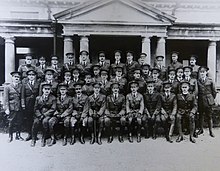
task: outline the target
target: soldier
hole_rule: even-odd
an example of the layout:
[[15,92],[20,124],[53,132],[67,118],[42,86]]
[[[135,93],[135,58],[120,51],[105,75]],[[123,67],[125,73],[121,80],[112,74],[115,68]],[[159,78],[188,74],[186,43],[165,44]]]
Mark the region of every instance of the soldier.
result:
[[169,80],[165,81],[171,83],[171,92],[175,94],[175,95],[179,93],[179,83],[176,79],[176,70],[174,69],[170,69],[168,72],[168,79]]
[[54,76],[55,72],[53,69],[47,68],[45,71],[45,81],[40,84],[39,93],[39,95],[42,95],[42,85],[46,83],[49,84],[51,84],[52,85],[51,90],[51,94],[55,96],[57,96],[58,91],[57,90],[58,86],[58,82],[54,80]]
[[21,73],[21,78],[22,80],[27,77],[26,72],[29,70],[36,70],[36,65],[35,67],[32,63],[32,58],[33,58],[31,54],[26,54],[25,57],[25,64],[20,65],[18,69],[19,70],[17,71]]
[[214,100],[216,96],[217,93],[216,92],[215,85],[212,79],[206,76],[209,69],[208,67],[202,66],[199,69],[198,89],[198,90],[199,94],[198,92],[199,110],[200,128],[199,132],[198,130],[198,135],[203,133],[204,115],[204,113],[207,117],[208,121],[209,133],[211,137],[214,137],[214,134],[212,130],[213,124],[212,118],[213,112],[213,106],[215,105],[215,101]]
[[156,134],[158,125],[161,121],[161,117],[160,113],[161,107],[161,101],[160,94],[156,91],[155,86],[156,86],[154,81],[151,80],[147,82],[147,90],[145,94],[144,95],[145,114],[146,115],[147,123],[146,125],[145,123],[146,134],[146,136],[148,139],[151,134],[152,136],[153,137],[151,138],[156,139]]
[[80,53],[80,62],[76,67],[80,69],[80,74],[84,76],[85,72],[90,72],[91,70],[92,65],[89,61],[89,52],[85,50],[82,50]]
[[109,71],[110,67],[110,64],[106,62],[106,56],[104,51],[100,51],[98,54],[99,63],[98,61],[97,65],[99,65],[101,69],[105,69]]
[[128,51],[126,54],[126,56],[127,60],[125,65],[126,67],[127,77],[128,81],[131,81],[133,77],[133,69],[137,67],[138,67],[138,63],[137,62],[133,60],[133,52],[132,51]]
[[197,79],[198,79],[198,70],[200,66],[199,67],[196,63],[198,58],[199,57],[195,55],[191,55],[189,61],[189,65],[192,69],[192,78]]
[[129,83],[129,88],[130,86],[131,93],[127,94],[126,99],[126,117],[128,121],[128,133],[129,131],[128,139],[131,144],[133,142],[132,131],[132,127],[134,126],[134,122],[137,121],[137,141],[138,143],[141,142],[141,127],[143,123],[143,119],[144,103],[143,95],[137,92],[139,87],[138,82],[134,81],[133,81]]
[[72,97],[74,96],[75,92],[74,87],[74,83],[72,79],[72,72],[68,70],[67,70],[65,71],[64,72],[64,80],[65,81],[61,82],[65,84],[69,86],[68,87],[67,90],[68,88],[67,94]]
[[111,143],[113,140],[113,129],[116,122],[116,121],[120,121],[120,131],[119,136],[118,138],[121,143],[123,142],[123,136],[126,122],[125,113],[125,96],[119,93],[119,87],[120,87],[119,83],[115,82],[111,85],[112,94],[107,96],[106,102],[105,117],[105,124],[109,138],[108,136],[108,143]]
[[83,85],[82,89],[82,93],[87,95],[88,96],[92,95],[94,93],[92,79],[92,73],[90,72],[85,72],[85,85]]
[[100,82],[101,81],[100,72],[100,66],[98,65],[93,65],[92,68],[93,80],[91,81],[96,82]]
[[138,60],[139,67],[140,67],[145,64],[146,64],[145,59],[146,61],[147,55],[146,53],[140,53],[140,56]]
[[154,81],[154,87],[157,92],[161,92],[162,88],[162,83],[163,83],[161,79],[159,78],[160,74],[160,70],[157,68],[153,68],[151,69],[152,79],[150,80]]
[[[39,125],[42,124],[43,128],[43,133],[42,138],[41,145],[43,148],[46,144],[46,136],[49,130],[49,121],[53,116],[56,110],[56,97],[51,94],[51,91],[52,85],[47,83],[43,83],[45,84],[42,84],[42,90],[43,94],[39,96],[38,95],[35,102],[34,111],[34,120],[32,128],[32,137],[31,146],[34,147],[36,143],[37,136]],[[53,135],[51,135],[51,138],[53,138]]]
[[150,65],[148,64],[144,64],[144,66],[143,64],[141,68],[142,70],[142,78],[143,78],[145,82],[149,80],[150,78]]
[[[103,127],[104,118],[103,117],[106,106],[106,96],[102,94],[100,94],[101,84],[96,82],[93,86],[94,88],[94,94],[88,97],[88,98],[84,107],[82,115],[83,125],[84,127],[88,125],[89,129],[91,133],[91,139],[90,144],[94,144],[95,140],[96,139],[97,139],[97,143],[100,145],[102,144],[101,139],[101,138]],[[96,133],[98,126],[98,137]]]
[[61,76],[62,66],[61,68],[58,64],[58,57],[53,55],[52,57],[51,55],[51,66],[47,68],[51,68],[55,71],[54,74],[54,78],[56,82],[57,80],[57,82],[61,80]]
[[142,76],[141,68],[135,68],[133,71],[133,77],[136,82],[138,82],[139,88],[138,87],[138,92],[142,94],[143,95],[146,91],[146,84],[144,80],[142,79],[141,74]]
[[73,52],[68,52],[67,54],[66,52],[67,62],[63,64],[62,72],[67,71],[72,71],[72,70],[75,66],[75,57]]
[[160,111],[162,116],[164,117],[165,121],[165,129],[166,137],[167,141],[171,143],[173,142],[171,137],[172,137],[174,129],[176,113],[177,113],[177,103],[176,96],[175,94],[171,92],[172,84],[171,82],[164,82],[163,85],[163,90],[164,90],[161,94],[161,111]]
[[120,87],[119,86],[120,92],[120,93],[125,94],[126,94],[125,90],[127,89],[127,79],[124,77],[122,76],[124,75],[123,72],[123,68],[119,66],[118,66],[116,67],[115,68],[115,74],[116,74],[115,76],[111,78],[110,82],[114,83],[115,82],[119,83]]
[[181,90],[181,94],[178,94],[177,97],[177,123],[178,131],[179,135],[176,141],[177,142],[181,142],[183,139],[182,122],[184,121],[186,122],[184,123],[189,122],[189,127],[187,125],[187,128],[189,128],[190,135],[190,137],[189,137],[191,142],[194,143],[196,142],[193,136],[195,129],[195,120],[194,120],[196,112],[197,112],[197,102],[196,98],[194,94],[190,94],[189,90],[190,86],[190,83],[188,82],[181,82],[180,85]]
[[179,83],[183,81],[183,77],[184,73],[183,72],[183,68],[181,67],[179,68],[177,68],[176,71],[176,79],[178,82]]
[[34,70],[30,70],[26,72],[27,76],[27,82],[25,83],[23,83],[21,97],[22,103],[25,104],[24,109],[25,118],[27,129],[28,135],[26,139],[24,140],[28,141],[32,139],[31,135],[31,131],[33,122],[34,108],[36,97],[38,96],[39,92],[39,87],[40,83],[38,82],[36,78],[37,76],[37,72]]
[[47,69],[46,60],[44,56],[41,56],[39,59],[39,66],[36,67],[37,75],[37,76],[41,82],[44,80],[45,74],[44,75],[45,71],[46,67]]
[[178,60],[179,54],[179,52],[173,51],[171,54],[171,63],[172,64],[168,65],[168,70],[172,69],[176,69],[182,67],[183,67],[182,62],[181,64]]
[[66,84],[61,83],[58,87],[59,88],[60,96],[56,98],[56,101],[57,105],[55,113],[54,113],[52,118],[49,121],[49,128],[51,137],[51,141],[49,145],[47,146],[51,146],[56,143],[54,127],[55,125],[56,124],[60,122],[63,122],[64,128],[64,136],[62,145],[64,146],[67,145],[67,141],[68,135],[70,128],[70,121],[71,115],[73,111],[73,104],[72,97],[67,95],[68,87],[68,85]]
[[101,79],[100,84],[101,82],[101,88],[100,93],[101,93],[107,96],[108,95],[110,94],[110,90],[111,82],[107,80],[108,78],[108,70],[104,69],[101,69],[100,74],[101,72]]
[[75,91],[76,93],[73,98],[73,110],[71,120],[71,140],[70,144],[73,145],[75,142],[75,131],[77,126],[80,130],[81,135],[80,136],[80,140],[81,144],[85,144],[84,136],[86,131],[85,129],[86,128],[82,126],[82,117],[83,108],[85,105],[86,101],[88,97],[87,95],[83,94],[82,95],[82,90],[83,82],[79,82],[75,84]]
[[9,137],[8,142],[11,142],[13,139],[13,127],[16,126],[16,140],[23,140],[23,139],[20,135],[21,126],[22,118],[22,114],[21,109],[24,108],[24,102],[22,105],[21,100],[21,96],[22,84],[20,83],[21,73],[16,71],[10,73],[12,77],[12,83],[9,84],[4,86],[4,97],[3,104],[5,112],[8,118],[8,122]]
[[116,70],[116,67],[121,67],[123,72],[123,75],[126,75],[126,69],[125,64],[121,62],[121,56],[122,52],[120,50],[116,50],[114,53],[115,62],[111,64],[110,71],[110,78],[113,78],[114,77],[116,73],[115,74]]
[[167,72],[166,74],[167,70],[165,66],[163,66],[164,61],[163,63],[164,59],[164,56],[156,56],[155,60],[156,59],[155,61],[156,63],[154,68],[156,68],[160,70],[160,77],[159,77],[163,82],[165,80],[167,75],[166,76]]
[[76,82],[81,82],[80,77],[80,69],[76,67],[74,68],[73,68],[72,72],[72,76],[73,84],[78,83]]

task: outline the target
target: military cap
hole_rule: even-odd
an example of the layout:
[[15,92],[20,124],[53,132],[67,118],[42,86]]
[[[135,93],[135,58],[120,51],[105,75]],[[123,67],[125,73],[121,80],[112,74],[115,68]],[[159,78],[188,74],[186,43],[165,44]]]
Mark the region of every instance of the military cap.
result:
[[93,85],[93,87],[97,85],[99,85],[101,88],[101,83],[99,82],[95,82],[91,85]]
[[98,54],[98,56],[103,53],[104,54],[106,53],[103,51],[99,51]]
[[67,75],[72,75],[72,72],[69,70],[65,70],[64,73],[64,75],[69,74]]
[[92,64],[92,69],[96,68],[100,69],[101,66],[97,64],[93,65]]
[[119,71],[123,71],[123,67],[119,66],[116,66],[115,69],[116,71],[121,70]]
[[48,83],[43,83],[42,86],[42,88],[46,87],[50,87],[51,89],[52,85]]
[[179,55],[179,52],[177,51],[172,51],[171,54],[175,54]]
[[180,86],[184,85],[182,84],[188,84],[186,85],[190,86],[190,83],[186,81],[182,81],[181,83],[180,81]]
[[84,73],[85,78],[87,76],[92,76],[92,72],[87,71],[85,72]]
[[197,60],[198,58],[198,56],[196,55],[192,55],[191,54],[190,59],[194,59]]
[[58,60],[58,57],[53,55],[51,56],[51,60]]
[[76,70],[79,74],[80,73],[80,69],[76,67],[75,66],[72,70],[72,72],[73,74]]
[[163,84],[163,86],[169,85],[170,87],[172,84],[172,83],[168,81],[164,81]]
[[66,56],[70,55],[74,55],[74,53],[72,52],[68,52],[67,51]]
[[14,71],[9,74],[12,76],[17,75],[21,76],[21,73],[17,71]]
[[178,71],[179,70],[183,70],[183,67],[178,67],[176,70],[177,73]]
[[82,87],[84,85],[84,81],[79,81],[75,83],[74,82],[74,87],[78,86],[79,85]]
[[198,70],[201,71],[199,70],[204,70],[208,71],[210,69],[208,67],[204,66],[200,66]]
[[40,55],[39,60],[45,60],[47,59],[43,56],[41,56]]
[[139,86],[139,83],[137,81],[133,80],[134,81],[129,82],[129,86],[130,88],[132,84],[137,84],[135,85]]
[[177,73],[176,72],[176,70],[171,68],[171,69],[168,70],[168,73],[173,72]]
[[192,67],[188,66],[184,66],[186,67],[183,67],[184,72],[186,69],[190,69],[190,71],[192,71]]
[[64,83],[60,83],[58,86],[59,88],[63,87],[68,88],[68,85]]
[[143,69],[150,69],[150,65],[149,64],[145,64],[140,67]]
[[100,74],[108,74],[108,70],[104,68],[103,67],[100,71]]
[[51,72],[53,75],[55,73],[54,69],[50,68],[48,68],[44,71],[45,75],[47,72]]
[[146,83],[147,84],[154,84],[156,82],[154,80],[150,79],[151,80],[147,80]]
[[139,67],[133,69],[133,73],[140,73],[141,74],[142,73],[142,69]]
[[111,85],[111,89],[112,88],[117,85],[119,88],[120,86],[121,85],[117,82],[113,82]]
[[131,54],[133,57],[134,52],[129,50],[129,51],[126,52],[126,56],[128,54]]
[[160,69],[156,68],[152,68],[151,71],[152,72],[157,71],[155,72],[160,73]]
[[31,69],[27,71],[26,74],[28,75],[32,73],[32,74],[37,75],[37,72],[35,70]]
[[164,56],[160,55],[155,57],[156,59],[160,58],[164,59]]
[[122,51],[120,50],[116,50],[115,49],[114,54],[117,53],[123,54],[122,53]]
[[142,55],[147,56],[147,54],[142,52],[141,54],[140,52],[140,57]]
[[85,50],[82,50],[81,52],[80,50],[80,54],[81,56],[83,52],[85,52],[87,56],[88,54],[89,56],[89,52]]

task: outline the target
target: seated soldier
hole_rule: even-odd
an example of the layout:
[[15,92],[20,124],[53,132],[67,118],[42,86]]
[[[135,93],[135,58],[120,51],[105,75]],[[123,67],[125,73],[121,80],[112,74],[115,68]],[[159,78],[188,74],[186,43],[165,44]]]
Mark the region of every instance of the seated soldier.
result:
[[73,109],[73,104],[71,96],[68,96],[67,93],[68,89],[68,85],[62,83],[58,86],[59,88],[60,96],[56,98],[57,106],[56,110],[53,116],[49,121],[49,127],[52,141],[51,139],[49,146],[51,146],[56,143],[55,137],[54,132],[55,134],[54,128],[55,124],[60,123],[58,122],[63,122],[64,128],[65,128],[64,131],[63,145],[64,147],[67,143],[67,139],[70,128],[70,120]]
[[142,72],[142,77],[145,82],[150,80],[150,65],[149,64],[145,64],[141,66]]
[[76,67],[80,69],[80,74],[84,76],[85,72],[90,72],[91,70],[92,64],[90,63],[89,56],[89,52],[85,50],[82,50],[80,53],[80,60],[79,65],[78,63]]
[[114,83],[116,82],[120,85],[119,90],[120,88],[120,93],[125,94],[126,94],[125,90],[127,89],[127,79],[124,77],[122,76],[126,74],[123,73],[123,68],[119,66],[116,66],[115,69],[115,76],[113,76],[110,80],[110,82]]
[[[101,139],[102,132],[103,128],[103,121],[104,123],[103,117],[106,106],[106,96],[102,94],[100,94],[101,84],[96,82],[96,83],[93,84],[94,90],[94,94],[88,97],[86,103],[84,107],[83,112],[81,117],[83,121],[83,127],[86,127],[88,124],[89,129],[91,133],[91,139],[90,144],[94,144],[95,143],[95,139],[97,139],[97,143],[100,145],[102,144]],[[97,126],[98,128],[98,137],[97,134]]]
[[141,142],[141,129],[143,120],[144,102],[143,95],[137,92],[139,87],[138,82],[134,81],[133,81],[129,83],[129,85],[131,93],[127,94],[126,99],[126,118],[128,121],[128,133],[129,131],[128,139],[131,144],[133,141],[132,133],[132,129],[134,125],[134,122],[137,121],[137,141],[138,143]]
[[68,85],[68,89],[67,94],[72,97],[74,96],[75,92],[74,88],[74,84],[71,78],[72,72],[68,70],[65,70],[63,74],[64,74],[64,81],[61,83],[66,84]]
[[55,72],[54,73],[54,77],[55,81],[59,82],[61,79],[61,74],[62,68],[59,64],[58,57],[53,55],[51,57],[51,66],[47,68],[52,68]]
[[92,95],[94,93],[92,79],[92,73],[90,72],[85,72],[84,76],[85,74],[85,85],[83,85],[82,89],[82,93],[87,95],[88,96]]
[[160,93],[162,90],[162,83],[163,83],[161,79],[159,78],[160,74],[160,70],[156,68],[152,68],[151,71],[151,73],[152,79],[149,81],[153,80],[154,82],[154,87],[156,91]]
[[46,144],[46,136],[49,130],[49,121],[52,117],[54,114],[56,110],[56,97],[51,94],[51,89],[52,85],[47,83],[43,83],[45,84],[42,84],[42,92],[43,94],[37,97],[35,102],[34,111],[34,120],[32,128],[32,139],[31,146],[34,147],[36,142],[38,130],[39,125],[42,124],[43,126],[43,132],[41,145],[43,148]]
[[120,121],[120,131],[118,139],[119,137],[119,142],[123,142],[123,135],[125,127],[126,122],[125,115],[125,96],[121,94],[119,94],[119,83],[115,82],[114,84],[113,82],[111,86],[112,94],[107,96],[106,102],[105,117],[105,124],[108,134],[108,143],[111,143],[113,140],[113,129],[116,121]]
[[161,107],[161,103],[160,94],[156,91],[155,90],[155,82],[153,81],[148,81],[147,84],[147,90],[145,94],[144,95],[145,114],[146,116],[147,122],[145,125],[146,132],[146,136],[148,139],[151,134],[152,136],[153,137],[151,138],[156,139],[157,134],[157,130],[158,126],[161,122],[161,119],[163,122],[163,117],[161,117],[160,113]]
[[57,96],[57,94],[58,82],[54,80],[54,76],[55,72],[53,69],[47,68],[45,71],[45,81],[40,84],[39,93],[39,95],[42,95],[42,85],[48,83],[46,84],[51,84],[52,88],[51,86],[51,94],[55,96]]
[[93,65],[92,68],[93,79],[92,80],[93,84],[95,82],[100,82],[101,81],[100,72],[100,66],[98,65]]
[[101,88],[100,93],[107,96],[108,95],[110,94],[110,89],[111,83],[112,82],[108,81],[108,70],[104,69],[101,69],[100,74],[101,72],[101,82],[100,80]]
[[182,122],[184,121],[186,122],[184,123],[189,122],[189,125],[187,125],[187,130],[189,127],[190,136],[190,140],[193,144],[194,143],[196,142],[193,136],[195,129],[195,120],[194,120],[196,112],[197,112],[197,101],[194,94],[190,94],[189,90],[190,86],[189,82],[181,82],[180,86],[181,90],[181,94],[178,94],[177,97],[177,121],[178,131],[179,135],[177,140],[175,141],[177,142],[181,142],[183,139]]
[[139,89],[138,87],[138,92],[142,94],[143,95],[146,91],[146,84],[144,80],[142,79],[141,74],[142,76],[141,68],[135,68],[133,71],[133,78],[137,83],[138,81]]
[[75,94],[73,98],[73,110],[71,120],[71,134],[72,138],[70,143],[72,146],[75,142],[75,131],[77,126],[80,130],[81,135],[80,136],[80,140],[81,144],[84,144],[85,142],[84,138],[85,132],[85,128],[86,127],[82,126],[82,115],[83,109],[85,105],[86,101],[88,97],[87,95],[83,94],[82,93],[82,87],[84,83],[85,82],[78,82],[77,84],[76,82],[74,89],[75,87]]
[[176,113],[177,111],[177,103],[176,96],[175,94],[171,92],[172,87],[172,83],[171,83],[167,81],[163,83],[163,93],[161,93],[161,114],[163,117],[165,121],[165,131],[166,137],[168,142],[172,143],[173,142],[171,137],[172,137],[174,129]]

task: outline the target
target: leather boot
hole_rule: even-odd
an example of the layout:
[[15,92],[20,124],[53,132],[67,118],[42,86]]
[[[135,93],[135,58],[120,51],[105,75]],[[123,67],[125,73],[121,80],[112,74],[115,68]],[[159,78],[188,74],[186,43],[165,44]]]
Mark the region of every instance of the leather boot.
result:
[[8,143],[12,142],[13,140],[13,134],[11,133],[9,133]]
[[118,136],[118,138],[120,143],[123,143],[124,142],[123,138],[124,130],[124,126],[120,126],[119,138]]
[[139,132],[137,135],[137,142],[140,143],[141,141],[141,134]]
[[28,135],[26,139],[24,140],[26,141],[30,141],[32,138],[31,134],[29,132]]
[[91,137],[90,144],[94,144],[95,142],[95,137],[93,132],[91,135]]
[[67,138],[65,136],[63,139],[62,145],[65,146],[67,145]]
[[178,136],[177,140],[175,141],[178,142],[178,143],[182,141],[183,141],[183,136]]
[[155,125],[153,129],[153,132],[152,139],[156,140],[155,139],[157,138],[156,134],[157,126]]
[[34,147],[36,143],[36,141],[32,139],[31,143],[31,147]]
[[52,146],[57,143],[56,142],[55,136],[53,133],[51,136],[51,140],[49,144],[48,145],[48,146]]
[[85,132],[85,128],[83,127],[82,126],[80,136],[80,140],[79,140],[81,144],[85,144],[84,136]]
[[213,122],[211,118],[209,121],[209,133],[211,137],[215,137],[215,136],[212,130],[213,126]]
[[199,135],[200,135],[204,133],[203,129],[198,129],[200,130],[196,133]]
[[106,129],[109,131],[107,131],[108,133],[107,132],[108,136],[108,141],[106,142],[111,143],[112,143],[113,139],[112,132],[112,128],[111,127]]
[[14,139],[19,140],[23,141],[24,139],[21,137],[20,132],[16,132],[16,138]]
[[190,136],[190,140],[192,143],[196,143],[196,141],[193,136]]
[[128,139],[130,143],[133,143],[133,140],[132,133],[129,133]]
[[75,128],[72,127],[71,130],[71,138],[70,145],[74,145],[76,141],[75,138]]
[[171,136],[168,135],[167,137],[167,141],[171,143],[173,143],[173,141],[171,137]]
[[97,142],[100,146],[102,144],[101,137],[101,131],[100,129],[98,135],[97,140]]

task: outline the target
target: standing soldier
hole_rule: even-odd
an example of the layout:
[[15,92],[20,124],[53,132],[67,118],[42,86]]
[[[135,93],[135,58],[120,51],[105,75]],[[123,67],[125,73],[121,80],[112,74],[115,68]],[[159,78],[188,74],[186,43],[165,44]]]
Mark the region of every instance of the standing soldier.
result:
[[141,74],[142,76],[141,68],[135,68],[133,71],[133,77],[136,82],[138,82],[139,88],[138,87],[138,92],[142,94],[143,95],[146,91],[146,82],[142,79]]
[[72,80],[72,72],[68,70],[67,70],[63,72],[64,76],[64,81],[61,83],[68,85],[68,89],[67,94],[72,97],[73,97],[73,96],[75,93],[74,88],[74,84]]
[[79,67],[80,73],[80,74],[84,76],[85,72],[90,72],[91,70],[92,65],[89,61],[89,52],[85,50],[84,50],[80,52],[80,62],[77,66],[78,69]]
[[93,65],[92,68],[93,80],[92,78],[93,83],[96,82],[100,82],[101,81],[100,72],[100,66],[98,65]]
[[108,134],[108,143],[111,143],[113,140],[113,129],[116,122],[116,121],[120,121],[120,131],[118,139],[119,139],[119,142],[123,142],[123,135],[125,127],[126,122],[125,113],[125,96],[121,94],[119,94],[119,87],[120,87],[119,83],[115,82],[114,84],[113,82],[111,86],[112,94],[107,96],[106,102],[105,119],[105,124]]
[[[97,143],[100,145],[102,144],[101,139],[102,131],[103,129],[104,119],[103,117],[106,106],[106,96],[102,94],[100,94],[101,84],[96,82],[93,86],[94,86],[94,94],[88,97],[88,98],[84,107],[82,115],[83,123],[84,128],[87,124],[91,133],[91,139],[90,144],[94,144],[95,140],[96,139],[97,139]],[[98,128],[98,136],[96,135],[97,131],[97,126]]]
[[133,52],[132,51],[128,51],[126,54],[126,59],[127,57],[126,65],[125,63],[126,68],[127,76],[126,74],[128,81],[131,81],[133,77],[133,69],[139,66],[138,65],[138,64],[135,60],[134,62],[133,56]]
[[12,83],[9,84],[4,87],[4,98],[3,102],[4,104],[5,113],[8,117],[9,124],[8,127],[9,133],[9,137],[8,142],[11,142],[13,139],[13,127],[16,126],[16,140],[23,140],[23,139],[20,135],[21,126],[22,118],[22,114],[21,109],[24,108],[24,102],[22,105],[21,100],[21,96],[22,84],[20,83],[20,79],[21,77],[20,72],[16,72],[16,71],[10,73],[12,77]]
[[22,90],[21,99],[25,105],[25,111],[24,109],[25,118],[27,129],[28,135],[26,139],[26,141],[28,141],[32,139],[31,135],[31,131],[33,122],[34,108],[36,97],[38,96],[39,92],[39,85],[40,85],[36,78],[37,76],[37,72],[34,70],[30,70],[26,72],[27,76],[27,82],[25,83],[23,83]]
[[44,75],[45,71],[46,67],[47,69],[46,60],[44,56],[41,56],[39,59],[39,66],[36,67],[37,75],[37,76],[39,79],[39,81],[43,82],[44,81],[45,73]]
[[22,73],[21,74],[21,78],[22,80],[27,77],[26,72],[29,70],[36,70],[36,68],[32,63],[32,58],[33,58],[31,54],[26,54],[25,57],[25,64],[20,65],[18,69],[18,72]]
[[154,68],[156,68],[160,70],[160,77],[159,77],[163,82],[165,80],[167,75],[166,76],[167,72],[166,74],[167,71],[165,66],[163,66],[164,56],[156,56],[156,60],[155,61],[156,63]]
[[160,74],[160,70],[157,68],[153,68],[151,69],[152,79],[150,81],[152,80],[154,83],[154,87],[157,92],[161,92],[162,88],[163,81],[159,78]]
[[58,85],[59,89],[60,95],[56,100],[57,105],[56,110],[53,116],[49,121],[49,126],[51,138],[51,142],[50,142],[49,146],[51,146],[56,143],[55,136],[54,126],[61,121],[63,122],[64,127],[64,131],[63,146],[67,145],[67,142],[68,134],[70,130],[70,120],[73,109],[73,106],[72,97],[68,96],[67,93],[68,89],[68,85],[62,83]]
[[67,71],[72,71],[72,70],[75,66],[75,57],[73,52],[68,52],[67,54],[66,52],[67,62],[63,64],[62,72]]
[[[42,90],[43,94],[39,96],[38,95],[35,102],[34,111],[34,120],[32,128],[32,139],[31,146],[34,147],[36,142],[39,125],[42,124],[43,126],[43,133],[42,138],[41,145],[43,148],[46,144],[46,136],[49,130],[49,121],[53,116],[56,110],[56,97],[51,94],[51,89],[52,85],[47,83],[43,83],[45,84],[42,84]],[[53,138],[53,135],[51,135],[51,138]]]
[[73,98],[73,110],[71,120],[71,140],[70,144],[73,145],[75,142],[75,131],[78,126],[78,131],[80,128],[80,134],[81,132],[80,139],[81,144],[85,143],[84,137],[85,133],[86,132],[85,127],[82,126],[82,115],[83,109],[85,105],[86,101],[88,97],[87,95],[83,94],[82,95],[82,90],[83,82],[79,82],[75,84],[75,91],[76,93]]
[[146,61],[147,55],[146,53],[140,53],[140,56],[138,60],[139,67],[140,67],[146,64],[145,59]]
[[171,92],[175,94],[175,95],[179,93],[179,83],[176,79],[176,70],[174,69],[170,69],[168,72],[168,79],[169,80],[165,81],[171,83],[171,88],[172,86],[171,91]]
[[105,69],[109,71],[110,67],[110,64],[106,62],[106,56],[104,51],[100,51],[98,54],[99,63],[98,61],[97,65],[99,65],[101,69]]
[[189,65],[192,69],[192,78],[197,79],[198,79],[198,71],[199,67],[196,63],[198,58],[196,55],[191,55],[189,61]]
[[189,123],[189,126],[187,126],[187,130],[188,128],[190,133],[190,137],[189,137],[191,142],[194,143],[196,142],[193,136],[195,129],[195,115],[197,111],[197,102],[196,98],[194,94],[190,94],[189,90],[190,86],[190,83],[188,82],[181,82],[180,85],[181,90],[181,94],[178,94],[177,97],[177,121],[178,131],[179,135],[176,141],[177,142],[181,142],[183,139],[182,122]]
[[80,72],[79,68],[75,67],[76,68],[73,68],[72,72],[72,76],[73,84],[78,83],[76,82],[81,82],[80,77]]
[[83,85],[82,89],[82,93],[87,95],[88,96],[92,95],[94,93],[92,79],[92,73],[90,72],[85,72],[85,85]]
[[143,95],[137,92],[139,87],[138,82],[134,81],[133,81],[129,83],[130,87],[131,93],[127,94],[126,99],[126,115],[128,122],[128,133],[129,131],[128,139],[131,144],[133,141],[132,133],[132,129],[134,125],[134,123],[136,120],[138,125],[137,128],[137,141],[138,143],[141,142],[141,127],[143,123],[143,119],[144,103]]
[[168,65],[168,70],[173,69],[177,69],[178,68],[183,67],[182,62],[181,64],[178,60],[179,56],[179,52],[173,51],[171,54],[171,63],[172,64]]
[[112,82],[108,81],[108,70],[104,69],[101,69],[100,74],[101,72],[101,82],[100,80],[101,85],[101,89],[100,93],[101,93],[107,96],[108,95],[110,94],[110,89],[111,83]]
[[217,93],[216,92],[215,85],[212,79],[206,76],[209,69],[208,67],[202,66],[199,69],[198,89],[199,94],[198,92],[199,110],[200,126],[200,130],[198,131],[198,135],[203,133],[204,116],[204,112],[206,114],[208,121],[209,132],[211,137],[214,137],[214,134],[212,130],[213,124],[212,118],[213,112],[213,106],[215,105],[215,101],[214,100],[216,96]]
[[147,80],[148,82],[150,78],[150,65],[148,64],[144,64],[144,66],[143,64],[141,68],[142,70],[142,77],[146,83]]
[[168,82],[164,82],[163,85],[163,93],[161,93],[161,116],[162,114],[165,120],[165,129],[167,141],[171,143],[173,142],[171,137],[172,137],[174,129],[176,113],[177,113],[177,103],[176,96],[175,94],[171,92],[172,84],[173,83]]
[[51,55],[51,66],[48,68],[52,68],[55,72],[54,73],[54,77],[55,81],[59,82],[61,79],[61,74],[62,68],[63,67],[59,66],[58,61],[58,57],[53,55],[52,57]]

